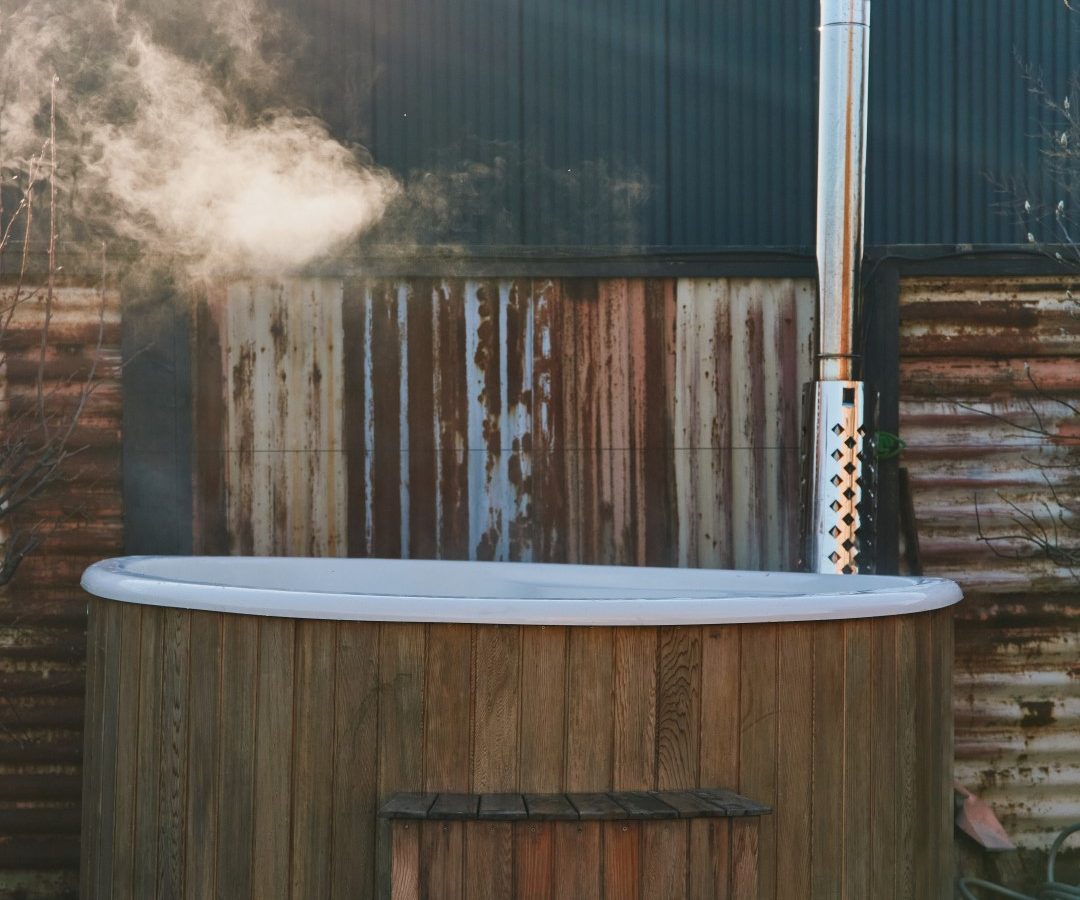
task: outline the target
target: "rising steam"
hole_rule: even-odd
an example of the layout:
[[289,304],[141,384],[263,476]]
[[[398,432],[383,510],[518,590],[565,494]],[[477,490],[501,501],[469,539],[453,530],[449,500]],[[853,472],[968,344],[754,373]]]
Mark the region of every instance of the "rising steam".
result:
[[165,22],[181,40],[163,40],[160,13],[169,3],[157,2],[158,22],[105,0],[29,0],[3,21],[2,62],[5,88],[0,117],[3,161],[10,179],[41,146],[47,85],[54,71],[60,76],[60,174],[70,202],[69,230],[111,234],[135,241],[144,250],[182,258],[193,274],[293,270],[336,250],[376,222],[399,189],[393,177],[332,138],[326,126],[316,118],[253,101],[252,97],[286,97],[270,46],[274,19],[244,0],[210,0],[186,4],[187,14],[208,32],[199,36],[198,47],[219,48],[215,59],[193,58],[183,53],[184,21]]

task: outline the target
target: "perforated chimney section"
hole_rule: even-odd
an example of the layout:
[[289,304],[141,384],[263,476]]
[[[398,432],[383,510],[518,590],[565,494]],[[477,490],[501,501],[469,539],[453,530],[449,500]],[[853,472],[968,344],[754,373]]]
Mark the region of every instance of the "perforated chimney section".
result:
[[819,87],[817,229],[818,302],[816,381],[808,385],[804,397],[803,569],[825,573],[851,573],[873,571],[872,540],[874,509],[873,395],[858,378],[857,297],[862,259],[869,20],[869,0],[822,0]]

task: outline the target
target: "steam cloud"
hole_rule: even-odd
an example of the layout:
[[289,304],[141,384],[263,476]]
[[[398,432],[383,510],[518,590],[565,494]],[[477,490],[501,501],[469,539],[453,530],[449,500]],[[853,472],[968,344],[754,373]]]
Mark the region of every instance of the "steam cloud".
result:
[[[192,274],[293,270],[336,250],[376,222],[400,189],[393,177],[332,137],[322,120],[272,106],[287,94],[279,64],[281,22],[248,0],[206,0],[173,5],[155,1],[156,20],[107,0],[28,0],[4,20],[0,55],[4,84],[0,131],[6,176],[25,168],[47,133],[49,84],[55,71],[59,77],[59,175],[70,206],[64,238],[105,234],[134,240],[145,250],[183,258]],[[184,53],[184,38],[198,46],[202,59]]]

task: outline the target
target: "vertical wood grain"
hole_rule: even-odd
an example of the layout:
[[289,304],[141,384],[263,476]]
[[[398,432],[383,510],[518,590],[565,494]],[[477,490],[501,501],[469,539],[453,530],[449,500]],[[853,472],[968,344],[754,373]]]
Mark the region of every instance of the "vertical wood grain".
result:
[[659,631],[659,663],[658,667],[656,744],[657,764],[656,784],[659,789],[673,789],[699,786],[701,694],[701,644],[700,629],[688,627],[661,627]]
[[121,773],[117,756],[117,744],[120,710],[119,705],[124,648],[123,641],[123,611],[119,603],[106,601],[98,611],[103,620],[100,637],[101,649],[101,694],[103,705],[109,712],[103,719],[97,765],[102,787],[95,824],[98,860],[97,867],[97,884],[106,887],[111,882],[114,863],[109,844],[115,828],[117,811],[116,786]]
[[327,621],[299,621],[295,633],[296,655],[292,785],[292,848],[291,895],[298,900],[309,897],[327,897],[330,892],[330,857],[326,850],[332,845],[331,822],[336,798],[333,791],[334,757],[334,691],[336,680],[336,623]]
[[558,822],[554,829],[554,896],[555,900],[598,900],[602,896],[601,875],[599,861],[601,857],[601,823],[596,821],[578,823]]
[[814,623],[814,695],[813,772],[813,805],[814,823],[811,848],[812,896],[816,898],[830,898],[842,896],[843,846],[843,809],[845,760],[843,756],[845,719],[844,710],[844,671],[846,659],[843,622]]
[[932,613],[934,620],[933,644],[935,651],[935,692],[932,696],[936,703],[932,713],[934,721],[938,724],[937,742],[929,746],[930,754],[926,764],[936,773],[935,805],[932,809],[936,823],[937,867],[935,884],[939,887],[950,883],[954,867],[954,857],[952,795],[954,747],[952,662],[954,653],[953,612],[951,607]]
[[191,615],[189,610],[167,609],[164,613],[164,635],[162,676],[161,763],[159,772],[158,843],[158,875],[157,896],[165,898],[181,897],[184,893],[187,780],[186,756],[188,741],[188,690],[190,623]]
[[[397,790],[604,790],[613,787],[727,786],[776,806],[756,836],[720,837],[726,820],[648,823],[623,831],[621,823],[475,823],[427,836],[450,883],[475,896],[500,896],[510,880],[522,896],[564,895],[616,894],[636,870],[663,897],[678,877],[663,867],[681,852],[683,887],[672,896],[724,896],[715,874],[728,863],[746,872],[749,841],[761,844],[758,877],[765,896],[935,898],[952,875],[949,814],[951,619],[946,612],[882,620],[654,629],[560,628],[299,622],[109,604],[117,615],[110,639],[108,619],[92,624],[89,717],[112,716],[113,737],[89,729],[115,760],[115,777],[87,759],[87,801],[96,818],[87,830],[104,855],[83,875],[99,896],[276,896],[289,880],[298,896],[366,897],[391,887],[391,848],[374,821],[378,800]],[[646,768],[650,721],[657,724],[655,781]],[[681,828],[680,851],[661,848]],[[472,710],[482,710],[470,738]],[[103,657],[115,672],[94,668]]]
[[648,822],[641,830],[641,880],[640,889],[642,897],[685,897],[687,889],[688,822],[680,820],[658,820]]
[[344,622],[338,624],[335,703],[334,790],[332,900],[351,900],[374,895],[376,869],[374,824],[377,808],[377,770],[372,763],[378,756],[379,624],[366,622]]
[[915,617],[915,745],[915,801],[922,823],[915,833],[914,856],[916,863],[915,896],[921,900],[934,900],[934,874],[937,850],[934,842],[935,774],[928,765],[935,736],[935,724],[932,720],[931,711],[935,706],[932,636],[932,615],[925,614]]
[[613,786],[615,790],[646,790],[654,787],[656,782],[655,761],[657,715],[657,628],[615,628],[614,633],[614,701],[613,719],[614,735]]
[[736,789],[739,783],[739,753],[740,741],[732,738],[740,734],[741,640],[741,626],[702,626],[701,692],[700,778],[702,786],[716,786]]
[[517,768],[519,752],[520,668],[521,630],[518,625],[474,626],[473,692],[474,738],[472,784],[475,792],[499,792],[513,789],[517,783]]
[[[127,897],[132,895],[134,855],[133,851],[135,812],[134,799],[138,776],[138,738],[141,713],[139,693],[141,661],[141,633],[143,622],[142,609],[138,605],[117,603],[122,617],[120,680],[118,698],[116,742],[116,783],[114,788],[115,806],[111,853],[113,860],[112,881],[105,894],[97,893],[97,896]],[[212,840],[208,842],[210,855],[216,842]],[[88,721],[92,721],[92,707],[87,710]]]
[[294,764],[293,739],[295,716],[295,690],[298,674],[295,668],[295,641],[297,624],[291,620],[267,618],[258,622],[254,776],[253,801],[253,855],[252,892],[255,897],[288,897],[290,881],[291,838],[294,802],[285,807],[281,800],[293,790]]
[[513,824],[514,850],[515,889],[519,900],[551,900],[554,896],[555,855],[554,848],[554,824],[549,822],[520,821]]
[[639,894],[639,888],[641,876],[641,824],[637,822],[621,821],[602,822],[601,835],[603,850],[603,898],[636,898]]
[[917,791],[918,739],[916,732],[918,694],[918,680],[916,652],[917,628],[915,617],[900,617],[897,621],[897,742],[896,746],[898,779],[896,795],[896,827],[897,861],[895,875],[895,894],[898,900],[911,900],[916,896],[917,868],[922,862],[916,858],[916,845],[921,813]]
[[[380,627],[378,796],[381,803],[392,791],[421,791],[423,783],[423,714],[425,643],[425,626],[421,624],[392,623]],[[388,836],[385,826],[379,825],[377,832],[378,896],[389,882],[389,873],[385,869],[389,853],[386,843]]]
[[871,621],[862,619],[845,621],[844,732],[844,757],[845,761],[843,793],[844,815],[844,894],[850,898],[870,896],[870,871],[872,866],[870,837],[871,833],[872,773],[871,761],[872,713]]
[[571,628],[569,639],[566,748],[565,755],[565,787],[571,791],[595,791],[612,783],[612,742],[613,636],[611,628]]
[[775,810],[773,816],[777,836],[775,865],[778,897],[786,894],[793,897],[810,896],[811,838],[813,831],[812,785],[814,780],[813,751],[813,626],[809,623],[789,623],[779,629],[778,646],[778,676],[777,781]]
[[[220,792],[219,773],[216,763],[220,753],[220,729],[219,706],[222,689],[221,676],[222,654],[222,615],[194,614],[191,623],[190,685],[188,698],[190,722],[187,748],[188,796],[186,819],[186,847],[185,896],[193,900],[213,896],[215,884],[216,849],[220,839],[218,831],[218,809]],[[126,896],[126,891],[118,890],[117,896]]]
[[139,703],[140,714],[137,757],[137,778],[135,790],[135,816],[133,850],[133,895],[137,897],[151,897],[155,895],[157,884],[157,828],[159,798],[161,695],[164,609],[144,607],[143,614],[140,654]]
[[[84,729],[83,776],[96,785],[102,783],[102,754],[104,750],[104,734],[115,712],[104,698],[105,617],[104,602],[95,598],[91,600],[88,611],[86,642],[87,668],[86,685],[88,706],[100,710],[99,718]],[[98,818],[104,795],[103,789],[94,801],[84,800],[82,809],[81,834],[83,849],[81,855],[80,892],[83,897],[93,896],[99,889],[100,856],[104,839],[100,832]]]
[[390,867],[390,897],[394,900],[420,900],[420,826],[409,822],[396,822],[393,827],[393,834]]
[[731,820],[724,818],[712,819],[695,819],[690,822],[689,871],[688,900],[728,900],[730,891],[731,839],[730,831]]
[[[736,818],[731,821],[731,900],[759,900],[760,868],[769,866],[768,857],[761,857],[759,818]],[[840,895],[835,893],[821,894],[832,899]]]
[[217,862],[217,896],[245,898],[252,893],[253,806],[254,802],[256,692],[258,638],[258,619],[227,615],[223,619],[222,652],[222,684],[228,688],[223,691],[221,704],[220,787],[218,818],[220,839]]
[[[779,625],[742,625],[740,713],[740,758],[739,791],[771,806],[778,805],[776,762],[778,715],[777,660]],[[776,896],[775,869],[777,836],[774,818],[767,815],[761,822],[759,840],[762,856],[771,862],[759,869],[761,900],[772,900]]]
[[891,900],[895,895],[896,885],[898,788],[897,721],[898,670],[897,665],[897,617],[886,617],[873,622],[872,708],[873,738],[870,781],[871,829],[871,873],[870,896]]
[[424,789],[433,792],[466,792],[470,790],[471,770],[471,728],[470,713],[464,708],[466,700],[471,694],[473,626],[454,624],[435,624],[428,626],[431,639],[427,642],[425,672]]
[[514,853],[512,824],[508,822],[477,821],[467,824],[465,839],[465,896],[472,900],[499,900],[514,896]]
[[567,690],[567,658],[569,629],[562,626],[523,627],[521,657],[522,661],[519,771],[521,791],[530,792],[553,792],[565,786],[565,725]]
[[464,889],[464,835],[466,823],[459,821],[428,821],[423,823],[420,845],[420,895],[427,900],[458,900],[466,896]]

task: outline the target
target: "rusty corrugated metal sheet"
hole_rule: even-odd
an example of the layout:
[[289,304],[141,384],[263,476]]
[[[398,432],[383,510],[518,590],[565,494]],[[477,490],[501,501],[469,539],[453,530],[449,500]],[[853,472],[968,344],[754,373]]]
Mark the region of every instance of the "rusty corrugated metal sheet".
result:
[[[121,550],[120,433],[120,305],[117,293],[105,294],[103,344],[99,360],[97,385],[68,446],[83,449],[66,470],[68,476],[22,513],[30,520],[52,519],[59,523],[44,545],[24,562],[12,583],[0,591],[0,871],[0,891],[28,898],[74,896],[77,888],[78,846],[84,688],[86,603],[77,582],[85,565]],[[62,415],[80,390],[97,346],[102,299],[96,289],[70,286],[57,290],[44,371],[46,403]],[[43,311],[41,293],[19,308],[6,331],[6,369],[0,366],[0,396],[11,415],[35,401]],[[10,289],[2,296],[10,303]]]
[[[220,340],[221,353],[202,356],[199,383],[219,383],[218,399],[200,394],[203,405],[220,402],[224,413],[201,417],[198,438],[201,448],[227,447],[223,473],[228,547],[202,549],[291,553],[340,552],[363,555],[787,568],[794,558],[799,386],[810,377],[813,297],[811,284],[786,280],[436,280],[378,281],[323,279],[238,283],[220,291],[202,321],[199,342]],[[310,387],[312,361],[297,354],[295,341],[318,344],[306,350],[325,374],[320,389]],[[200,522],[214,520],[215,491],[201,490]],[[289,472],[302,473],[308,492],[288,487]],[[317,511],[321,534],[304,532],[302,524]]]
[[342,286],[340,280],[298,279],[254,280],[231,284],[220,301],[222,364],[226,397],[223,442],[226,453],[226,517],[233,542],[230,551],[243,554],[335,556],[345,553],[345,505],[337,499],[345,495],[345,465],[342,435]]
[[[1057,829],[1080,818],[1080,581],[1014,540],[998,544],[1003,556],[978,539],[977,502],[984,535],[1015,533],[1010,505],[1034,511],[1051,498],[1050,484],[1067,504],[1080,500],[1080,453],[1076,413],[1051,398],[1080,406],[1080,317],[1065,293],[1070,285],[1048,280],[904,281],[901,295],[902,419],[924,563],[928,572],[954,578],[963,585],[967,600],[958,608],[955,699],[957,779],[990,801],[1019,846],[1045,850]],[[1055,438],[1044,440],[1007,422],[1029,428],[1046,428]]]

